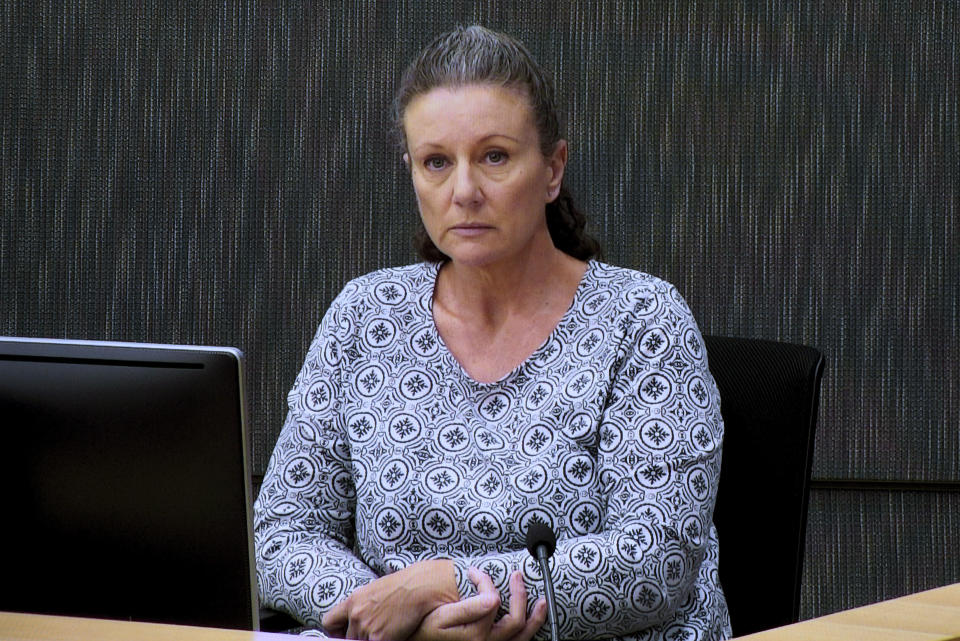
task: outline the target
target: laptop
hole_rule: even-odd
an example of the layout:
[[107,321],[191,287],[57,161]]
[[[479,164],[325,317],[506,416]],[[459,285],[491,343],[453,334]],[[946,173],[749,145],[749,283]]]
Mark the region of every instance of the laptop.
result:
[[258,612],[252,540],[250,480],[247,458],[242,353],[231,348],[0,337],[0,470],[4,476],[0,544],[4,559],[0,582],[0,610],[257,630]]

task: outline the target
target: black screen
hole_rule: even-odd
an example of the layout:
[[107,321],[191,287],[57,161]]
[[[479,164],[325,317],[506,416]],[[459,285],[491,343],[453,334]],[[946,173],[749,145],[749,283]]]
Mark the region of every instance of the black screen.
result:
[[0,588],[0,610],[255,629],[249,535],[249,484],[245,462],[239,353],[228,350],[109,344],[0,341],[0,416],[4,444],[0,451],[4,476],[4,524],[0,531],[0,545],[5,557]]

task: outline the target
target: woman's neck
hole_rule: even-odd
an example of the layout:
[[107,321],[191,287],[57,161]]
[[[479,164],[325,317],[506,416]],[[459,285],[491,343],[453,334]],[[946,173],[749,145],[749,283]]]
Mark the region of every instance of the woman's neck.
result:
[[433,301],[458,318],[469,319],[489,327],[499,325],[511,317],[530,317],[545,313],[549,314],[558,307],[567,308],[586,268],[584,263],[558,250],[551,244],[549,249],[531,252],[511,261],[477,267],[450,262],[442,267],[438,276]]
[[506,271],[467,269],[455,263],[448,263],[439,272],[434,293],[433,315],[437,329],[447,348],[468,375],[478,382],[487,383],[499,380],[527,360],[534,351],[548,339],[569,308],[587,268],[586,264],[561,252],[556,252],[541,259],[516,264]]

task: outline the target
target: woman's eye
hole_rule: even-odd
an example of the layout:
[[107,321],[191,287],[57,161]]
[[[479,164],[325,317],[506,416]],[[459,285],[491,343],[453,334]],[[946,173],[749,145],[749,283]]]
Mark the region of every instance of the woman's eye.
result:
[[446,164],[445,160],[441,157],[431,157],[426,159],[424,163],[427,169],[434,170],[439,170],[444,168]]
[[500,164],[506,161],[507,157],[507,153],[500,151],[491,151],[487,153],[487,159],[490,163],[495,164]]

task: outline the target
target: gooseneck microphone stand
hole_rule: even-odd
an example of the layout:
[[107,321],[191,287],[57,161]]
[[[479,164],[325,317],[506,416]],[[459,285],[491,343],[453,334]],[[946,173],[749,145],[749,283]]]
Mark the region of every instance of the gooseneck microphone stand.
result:
[[548,561],[554,552],[556,544],[556,535],[548,525],[539,521],[535,521],[529,524],[526,536],[526,546],[529,553],[538,560],[545,587],[545,593],[548,609],[548,615],[553,641],[559,641],[558,624],[554,587]]

